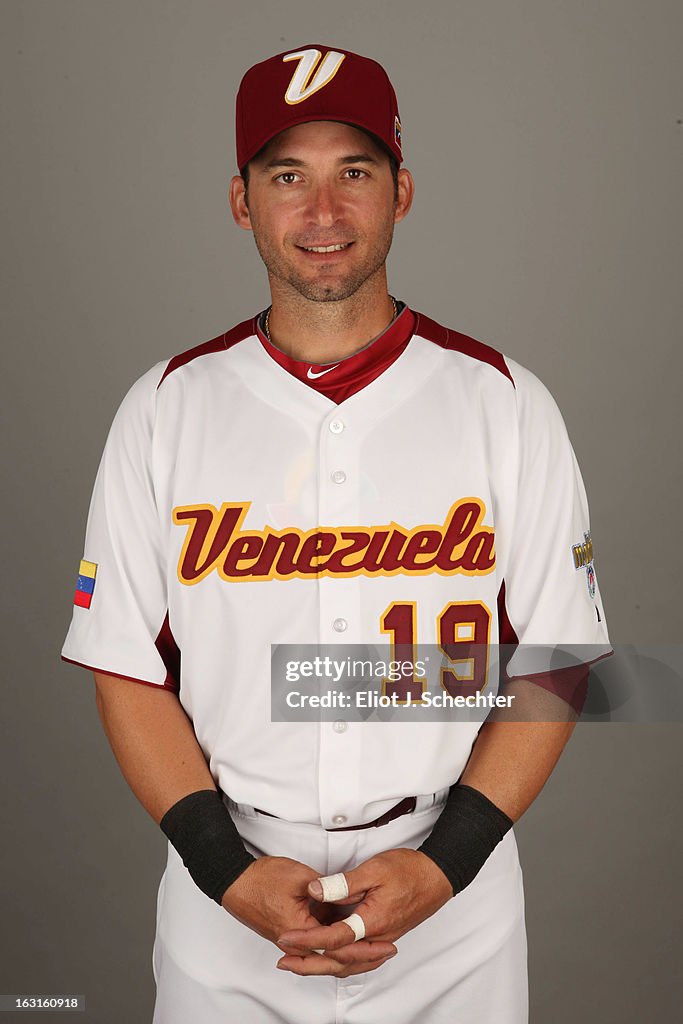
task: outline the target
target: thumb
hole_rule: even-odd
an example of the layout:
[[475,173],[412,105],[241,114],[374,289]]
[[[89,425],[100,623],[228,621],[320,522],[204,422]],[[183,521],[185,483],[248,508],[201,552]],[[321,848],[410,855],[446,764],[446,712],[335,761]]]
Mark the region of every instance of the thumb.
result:
[[323,901],[323,888],[320,881],[318,879],[311,881],[308,885],[308,892],[310,896],[319,901]]

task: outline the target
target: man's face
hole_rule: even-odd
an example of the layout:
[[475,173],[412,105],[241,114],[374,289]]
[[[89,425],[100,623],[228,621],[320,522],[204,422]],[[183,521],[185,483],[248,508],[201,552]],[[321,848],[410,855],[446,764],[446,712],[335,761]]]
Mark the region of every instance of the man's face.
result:
[[[383,267],[392,241],[394,224],[407,214],[412,196],[412,181],[407,170],[399,171],[398,198],[386,152],[365,133],[349,125],[333,122],[310,122],[282,131],[249,164],[248,207],[245,201],[243,180],[236,176],[231,185],[231,204],[236,223],[254,232],[256,245],[270,276],[311,301],[340,301],[355,293],[365,281]],[[312,250],[333,247],[342,246],[326,253]]]

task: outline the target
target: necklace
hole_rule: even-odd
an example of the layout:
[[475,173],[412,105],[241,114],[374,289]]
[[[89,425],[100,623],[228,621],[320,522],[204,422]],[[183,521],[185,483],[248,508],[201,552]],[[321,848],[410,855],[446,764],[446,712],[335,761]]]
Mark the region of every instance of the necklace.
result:
[[[267,311],[264,326],[264,332],[268,340],[272,341],[270,334],[270,316],[272,308],[272,304]],[[392,303],[393,310],[392,321],[396,319],[398,313],[396,301],[393,296],[390,296]]]

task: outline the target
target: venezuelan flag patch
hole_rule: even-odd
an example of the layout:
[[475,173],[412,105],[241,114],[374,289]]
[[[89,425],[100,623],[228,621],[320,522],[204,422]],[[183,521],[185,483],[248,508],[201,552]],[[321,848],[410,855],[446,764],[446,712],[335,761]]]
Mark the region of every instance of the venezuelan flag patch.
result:
[[97,570],[97,564],[86,560],[81,560],[77,580],[77,584],[74,599],[74,604],[81,607],[90,608],[95,585],[95,581]]

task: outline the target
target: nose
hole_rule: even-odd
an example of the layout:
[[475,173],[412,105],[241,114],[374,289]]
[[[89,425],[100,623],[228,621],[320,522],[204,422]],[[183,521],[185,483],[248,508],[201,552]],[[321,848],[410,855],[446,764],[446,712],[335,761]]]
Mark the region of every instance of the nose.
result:
[[333,183],[329,182],[320,182],[310,189],[308,200],[308,207],[307,211],[310,221],[322,227],[328,227],[333,225],[339,220],[341,207],[340,198]]

